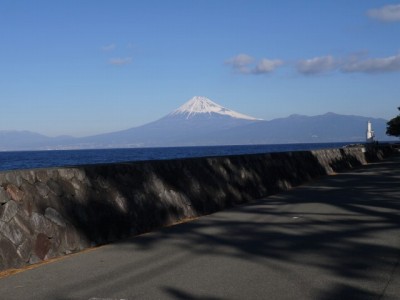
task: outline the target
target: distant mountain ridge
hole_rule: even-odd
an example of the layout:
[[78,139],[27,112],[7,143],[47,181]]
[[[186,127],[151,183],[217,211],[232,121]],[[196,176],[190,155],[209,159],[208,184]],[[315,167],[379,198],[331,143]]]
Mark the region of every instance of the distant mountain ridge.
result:
[[0,131],[0,150],[35,150],[58,149],[85,149],[108,148],[190,146],[265,144],[308,143],[353,142],[364,142],[365,138],[367,122],[371,121],[376,135],[376,139],[380,141],[397,139],[386,136],[386,120],[382,119],[329,113],[315,116],[306,116],[294,114],[288,117],[266,121],[233,111],[218,104],[205,97],[195,96],[177,109],[160,119],[141,126],[115,132],[80,138],[76,138],[65,136],[53,138],[27,131]]
[[377,141],[382,141],[397,140],[386,135],[386,120],[382,119],[348,115],[341,115],[333,113],[325,113],[327,114],[314,116],[292,115],[286,118],[281,118],[268,121],[263,121],[256,124],[250,124],[236,129],[235,132],[229,131],[224,131],[224,142],[228,144],[233,143],[239,139],[243,144],[274,144],[297,143],[320,143],[343,142],[365,142],[366,138],[366,130],[368,121],[372,122]]
[[58,149],[65,149],[64,145],[70,143],[76,139],[76,138],[69,136],[50,137],[37,133],[25,130],[24,131],[10,130],[0,130],[0,151],[19,150],[37,150],[56,149],[58,146]]

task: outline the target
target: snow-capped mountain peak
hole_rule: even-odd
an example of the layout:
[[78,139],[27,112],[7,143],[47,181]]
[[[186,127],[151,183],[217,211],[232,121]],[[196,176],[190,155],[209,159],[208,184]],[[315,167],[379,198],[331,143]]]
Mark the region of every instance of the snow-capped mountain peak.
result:
[[212,101],[206,97],[200,96],[195,96],[181,106],[176,110],[169,115],[185,115],[187,119],[194,115],[201,114],[210,114],[214,113],[216,114],[228,116],[239,119],[252,120],[260,120],[253,117],[236,112],[226,108]]

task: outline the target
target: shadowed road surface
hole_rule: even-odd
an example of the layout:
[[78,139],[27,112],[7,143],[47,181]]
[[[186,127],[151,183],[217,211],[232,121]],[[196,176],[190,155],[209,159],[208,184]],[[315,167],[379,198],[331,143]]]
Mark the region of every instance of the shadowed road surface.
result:
[[80,254],[21,273],[0,280],[0,299],[53,299],[57,300],[80,299],[287,299],[400,299],[400,156],[386,161],[366,166],[350,172],[328,177],[311,184],[243,206],[201,218],[192,222],[171,227]]

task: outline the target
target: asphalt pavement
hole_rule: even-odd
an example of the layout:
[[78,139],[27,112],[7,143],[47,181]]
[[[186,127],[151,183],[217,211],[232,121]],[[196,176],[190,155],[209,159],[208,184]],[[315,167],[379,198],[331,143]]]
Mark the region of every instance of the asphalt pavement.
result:
[[52,299],[56,300],[79,299],[202,299],[206,300],[239,299],[400,299],[400,156],[333,176],[329,176],[286,192],[208,216],[75,255],[4,278],[0,279],[0,299]]

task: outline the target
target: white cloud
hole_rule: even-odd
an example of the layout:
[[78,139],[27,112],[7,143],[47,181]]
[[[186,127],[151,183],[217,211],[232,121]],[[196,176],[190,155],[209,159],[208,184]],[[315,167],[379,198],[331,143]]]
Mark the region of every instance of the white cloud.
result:
[[101,49],[102,50],[106,52],[109,52],[115,50],[116,46],[115,44],[110,44],[108,45],[102,46]]
[[111,58],[109,61],[110,64],[117,66],[121,66],[129,64],[132,62],[132,58],[130,57],[127,57],[123,58]]
[[280,60],[273,60],[265,59],[261,59],[259,62],[252,71],[253,74],[262,74],[269,73],[273,71],[284,63]]
[[393,56],[387,57],[361,60],[354,58],[347,62],[343,64],[341,70],[344,72],[353,72],[372,73],[376,73],[393,72],[400,71],[400,54],[398,54]]
[[239,72],[240,73],[249,73],[250,71],[249,65],[255,60],[250,56],[246,54],[240,54],[226,61],[225,63],[232,66],[234,70]]
[[297,63],[296,66],[297,71],[303,74],[308,75],[314,75],[328,72],[334,70],[336,66],[335,60],[332,56],[328,55],[329,56],[314,57],[316,58],[302,60]]
[[367,10],[367,15],[372,18],[381,21],[389,22],[393,22],[400,21],[400,4],[395,4],[393,5],[387,5],[380,8],[372,9],[368,11]]
[[262,59],[255,65],[253,64],[254,58],[246,54],[240,54],[226,61],[225,63],[232,66],[235,71],[244,74],[262,74],[269,73],[273,71],[278,67],[283,64],[283,61],[277,60]]
[[[315,57],[310,59],[299,60],[295,65],[292,65],[298,72],[306,76],[323,74],[337,70],[343,73],[364,73],[371,74],[393,72],[400,72],[400,53],[392,56],[379,58],[367,58],[368,53],[364,51],[350,55],[346,58],[336,58],[331,55]],[[275,59],[268,59],[264,58],[258,61],[246,54],[240,54],[226,61],[225,64],[231,66],[235,72],[252,75],[267,74],[274,71],[285,63],[283,60]],[[112,64],[120,65],[125,64],[130,62],[130,57],[128,62],[122,62],[122,59],[117,60]]]

